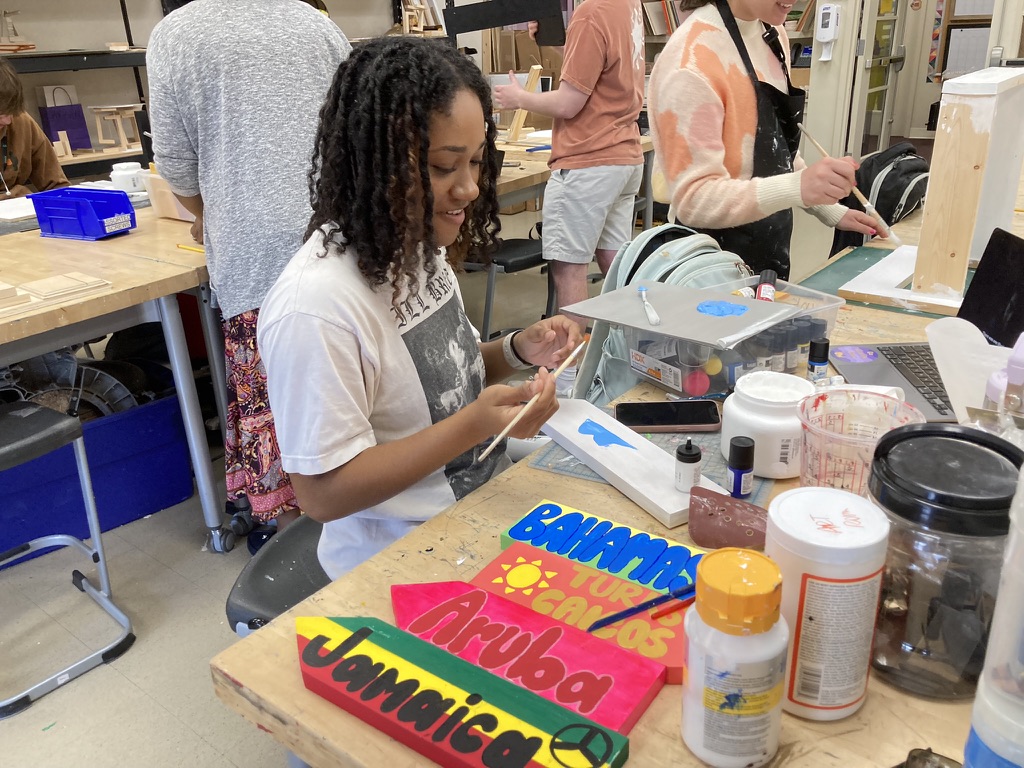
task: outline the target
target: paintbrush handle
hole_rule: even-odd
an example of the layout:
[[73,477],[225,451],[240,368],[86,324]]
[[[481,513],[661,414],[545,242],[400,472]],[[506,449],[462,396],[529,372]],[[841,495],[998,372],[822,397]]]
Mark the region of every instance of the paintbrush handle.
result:
[[[518,423],[535,403],[539,399],[540,393],[537,393],[529,400],[510,422],[494,439],[491,443],[476,460],[477,463],[484,460],[493,450],[510,432]],[[584,341],[574,349],[552,374],[556,378],[564,372],[576,357],[586,342]]]
[[593,632],[624,619],[637,615],[657,606],[675,599],[684,600],[696,590],[694,584],[684,587],[648,600],[619,612],[611,614],[596,621],[588,627],[587,632]]
[[[874,218],[876,222],[879,226],[879,230],[884,237],[891,239],[897,244],[902,243],[895,236],[888,225],[870,202],[856,186],[852,186],[852,193],[864,207],[865,211]],[[807,139],[813,144],[823,157],[828,158],[832,157],[827,151],[804,127],[801,123],[797,123],[798,127]]]

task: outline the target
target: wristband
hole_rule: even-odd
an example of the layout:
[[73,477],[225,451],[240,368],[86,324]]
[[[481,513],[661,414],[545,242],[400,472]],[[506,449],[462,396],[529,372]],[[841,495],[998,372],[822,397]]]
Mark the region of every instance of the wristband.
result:
[[517,352],[512,342],[515,336],[520,333],[524,329],[518,329],[503,337],[502,348],[505,361],[512,368],[518,370],[525,370],[534,367],[532,364],[522,359]]

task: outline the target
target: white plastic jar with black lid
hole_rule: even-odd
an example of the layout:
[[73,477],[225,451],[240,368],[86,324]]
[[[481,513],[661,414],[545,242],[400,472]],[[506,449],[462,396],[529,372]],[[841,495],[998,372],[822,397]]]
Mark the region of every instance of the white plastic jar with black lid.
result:
[[982,668],[998,588],[1004,548],[1009,528],[1009,514],[1024,451],[994,435],[961,425],[932,423],[901,426],[882,436],[875,450],[868,487],[871,497],[885,511],[892,525],[875,636],[873,665],[880,678],[911,693],[937,698],[951,699],[973,697]]

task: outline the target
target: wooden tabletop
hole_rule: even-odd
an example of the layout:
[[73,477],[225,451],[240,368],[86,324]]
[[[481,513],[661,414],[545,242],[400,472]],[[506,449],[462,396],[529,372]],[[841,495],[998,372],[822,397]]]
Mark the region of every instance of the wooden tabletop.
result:
[[[208,279],[201,253],[179,259],[174,245],[182,240],[181,230],[164,226],[151,209],[137,211],[138,228],[127,233],[96,241],[87,241],[42,237],[38,230],[10,234],[0,238],[0,282],[17,285],[70,272],[80,272],[109,281],[109,288],[56,303],[0,316],[0,344],[29,337],[39,333],[138,305],[146,301],[193,288]],[[169,222],[183,227],[184,237],[188,239],[188,226],[180,222]]]
[[[530,468],[526,459],[278,619],[219,654],[211,663],[215,691],[223,701],[313,765],[406,768],[424,766],[425,759],[306,689],[299,674],[294,618],[298,616],[374,616],[393,623],[389,592],[390,584],[469,579],[499,553],[499,534],[544,498],[689,544],[685,526],[668,531],[610,486]],[[771,766],[791,768],[847,768],[855,766],[889,767],[903,761],[911,749],[930,746],[935,751],[959,760],[968,731],[972,702],[937,702],[912,697],[872,678],[866,703],[856,715],[831,723],[810,722],[784,714],[779,753]],[[681,741],[681,688],[667,685],[630,734],[630,765],[646,768],[700,766]],[[834,340],[841,343],[923,339],[927,319],[856,307],[841,310]],[[662,396],[655,388],[645,387],[637,394],[646,397]]]

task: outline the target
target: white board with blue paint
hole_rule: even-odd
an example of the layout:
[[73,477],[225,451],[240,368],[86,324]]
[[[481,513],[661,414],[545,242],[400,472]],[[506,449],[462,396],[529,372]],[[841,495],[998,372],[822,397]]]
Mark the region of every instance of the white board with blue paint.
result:
[[[601,409],[584,400],[561,399],[558,410],[541,430],[669,529],[688,522],[689,494],[678,491],[674,485],[674,459],[665,451],[646,438],[624,426]],[[702,476],[701,487],[728,494],[721,486]]]
[[[697,289],[642,280],[613,291],[564,307],[564,311],[590,318],[658,333],[719,348],[731,348],[744,339],[800,313],[801,309],[794,305],[749,299],[732,294],[725,290]],[[651,325],[637,290],[640,286],[647,288],[647,299],[654,307],[661,321],[656,327]]]

